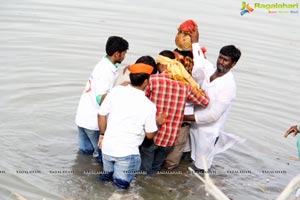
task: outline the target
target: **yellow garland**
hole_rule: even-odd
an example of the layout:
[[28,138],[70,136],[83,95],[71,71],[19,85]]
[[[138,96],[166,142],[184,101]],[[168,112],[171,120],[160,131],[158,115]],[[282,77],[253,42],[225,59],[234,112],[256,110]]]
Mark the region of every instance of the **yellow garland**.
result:
[[187,71],[183,65],[178,61],[174,59],[170,59],[170,58],[164,56],[158,55],[157,58],[157,63],[159,63],[167,66],[167,70],[169,73],[170,78],[174,80],[183,82],[183,83],[191,85],[191,87],[197,91],[197,96],[201,96],[205,95],[203,91],[204,90],[201,90],[196,82],[193,78]]
[[170,58],[164,56],[158,55],[157,58],[157,63],[159,63],[167,66],[167,69],[169,73],[171,79],[183,82],[184,83],[189,84],[193,87],[191,88],[197,89],[199,88],[197,83],[196,82],[180,62],[174,59],[170,59]]

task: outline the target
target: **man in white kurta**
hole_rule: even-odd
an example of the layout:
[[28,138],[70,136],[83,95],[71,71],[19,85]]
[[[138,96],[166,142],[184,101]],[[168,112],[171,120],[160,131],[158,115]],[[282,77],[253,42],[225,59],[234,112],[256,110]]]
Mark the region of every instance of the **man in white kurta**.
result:
[[210,103],[207,108],[204,109],[200,107],[195,106],[194,115],[187,116],[186,118],[194,122],[192,123],[190,131],[191,147],[191,156],[194,162],[195,167],[199,169],[205,169],[205,162],[203,162],[203,157],[206,162],[208,169],[211,167],[213,159],[215,155],[224,151],[237,142],[243,142],[240,137],[230,134],[224,132],[224,125],[228,117],[232,102],[236,95],[236,85],[233,74],[230,70],[234,67],[240,56],[240,51],[232,45],[225,46],[221,50],[217,62],[217,67],[214,67],[210,62],[205,59],[198,43],[198,38],[195,42],[196,33],[192,33],[192,39],[194,34],[193,52],[195,65],[194,64],[193,75],[195,77],[202,77],[197,80],[201,83],[201,88],[207,93],[210,98]]

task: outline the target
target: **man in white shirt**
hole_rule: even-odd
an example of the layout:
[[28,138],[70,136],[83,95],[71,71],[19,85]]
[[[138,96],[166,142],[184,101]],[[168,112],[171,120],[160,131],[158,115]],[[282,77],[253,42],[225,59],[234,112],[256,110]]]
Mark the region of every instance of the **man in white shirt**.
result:
[[185,120],[192,121],[190,132],[191,146],[191,156],[194,162],[196,169],[204,170],[204,165],[203,158],[205,159],[208,169],[211,167],[213,159],[215,155],[224,151],[237,142],[242,142],[242,139],[237,136],[230,134],[224,132],[224,125],[227,119],[232,102],[236,95],[236,84],[231,70],[237,63],[241,55],[241,51],[232,45],[225,46],[221,48],[217,61],[217,66],[215,67],[205,59],[198,42],[199,36],[198,30],[196,29],[191,32],[192,45],[195,65],[193,71],[193,77],[203,77],[203,80],[197,80],[202,83],[201,88],[207,93],[210,98],[210,103],[207,108],[204,109],[200,107],[195,106],[194,114],[192,115],[185,116]]
[[95,157],[97,162],[101,162],[101,151],[98,147],[99,130],[98,126],[97,115],[100,105],[103,100],[108,92],[113,86],[114,81],[119,67],[115,64],[121,63],[124,59],[127,52],[129,46],[128,42],[124,39],[120,37],[116,36],[112,36],[108,38],[106,45],[106,55],[102,59],[95,67],[87,83],[84,91],[80,99],[77,111],[76,118],[76,123],[78,127],[79,139],[79,151],[84,154],[93,154],[93,157]]
[[135,175],[140,170],[141,162],[139,147],[142,143],[145,137],[152,139],[157,131],[156,118],[156,106],[145,96],[144,89],[148,84],[150,75],[153,70],[152,66],[140,63],[129,66],[131,85],[123,86],[116,86],[112,89],[103,102],[99,110],[98,122],[101,133],[98,145],[102,149],[103,163],[103,169],[105,173],[100,176],[101,181],[105,181],[112,180],[116,186],[123,189],[127,189]]

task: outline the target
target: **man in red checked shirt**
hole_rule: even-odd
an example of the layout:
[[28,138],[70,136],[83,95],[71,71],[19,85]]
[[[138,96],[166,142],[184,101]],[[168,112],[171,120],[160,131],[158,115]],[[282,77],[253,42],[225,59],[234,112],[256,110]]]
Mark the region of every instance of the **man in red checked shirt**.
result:
[[148,175],[151,175],[155,171],[159,170],[171,148],[177,143],[178,135],[180,131],[184,115],[184,111],[185,103],[188,101],[204,108],[209,104],[209,97],[203,92],[196,91],[189,85],[179,81],[172,80],[168,72],[167,67],[168,63],[164,63],[167,59],[163,59],[166,57],[170,59],[175,59],[175,54],[171,51],[165,50],[160,53],[157,60],[157,66],[160,73],[151,76],[149,80],[149,84],[145,90],[146,96],[157,106],[157,115],[161,114],[165,114],[166,118],[166,122],[159,127],[158,132],[153,139],[153,143],[149,145],[141,145],[140,150],[142,161],[142,170],[146,170]]

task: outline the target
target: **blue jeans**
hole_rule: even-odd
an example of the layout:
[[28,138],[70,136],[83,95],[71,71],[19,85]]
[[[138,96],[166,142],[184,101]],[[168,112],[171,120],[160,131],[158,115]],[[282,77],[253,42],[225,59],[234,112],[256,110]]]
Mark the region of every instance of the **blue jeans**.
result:
[[130,183],[135,176],[135,175],[140,168],[141,164],[141,160],[140,155],[131,155],[123,157],[115,157],[104,154],[102,155],[103,163],[103,169],[104,173],[100,176],[101,181],[106,181],[113,180],[114,184],[118,187],[122,189],[126,189],[129,187]]
[[79,127],[78,126],[79,140],[79,151],[84,154],[91,155],[93,155],[95,158],[97,162],[102,162],[102,153],[100,149],[98,147],[98,141],[100,132],[96,130],[90,130],[85,128]]
[[152,144],[150,147],[140,146],[140,152],[142,161],[142,165],[141,169],[147,171],[148,176],[149,175],[152,175],[154,171],[159,171],[168,154],[172,147],[163,147]]

